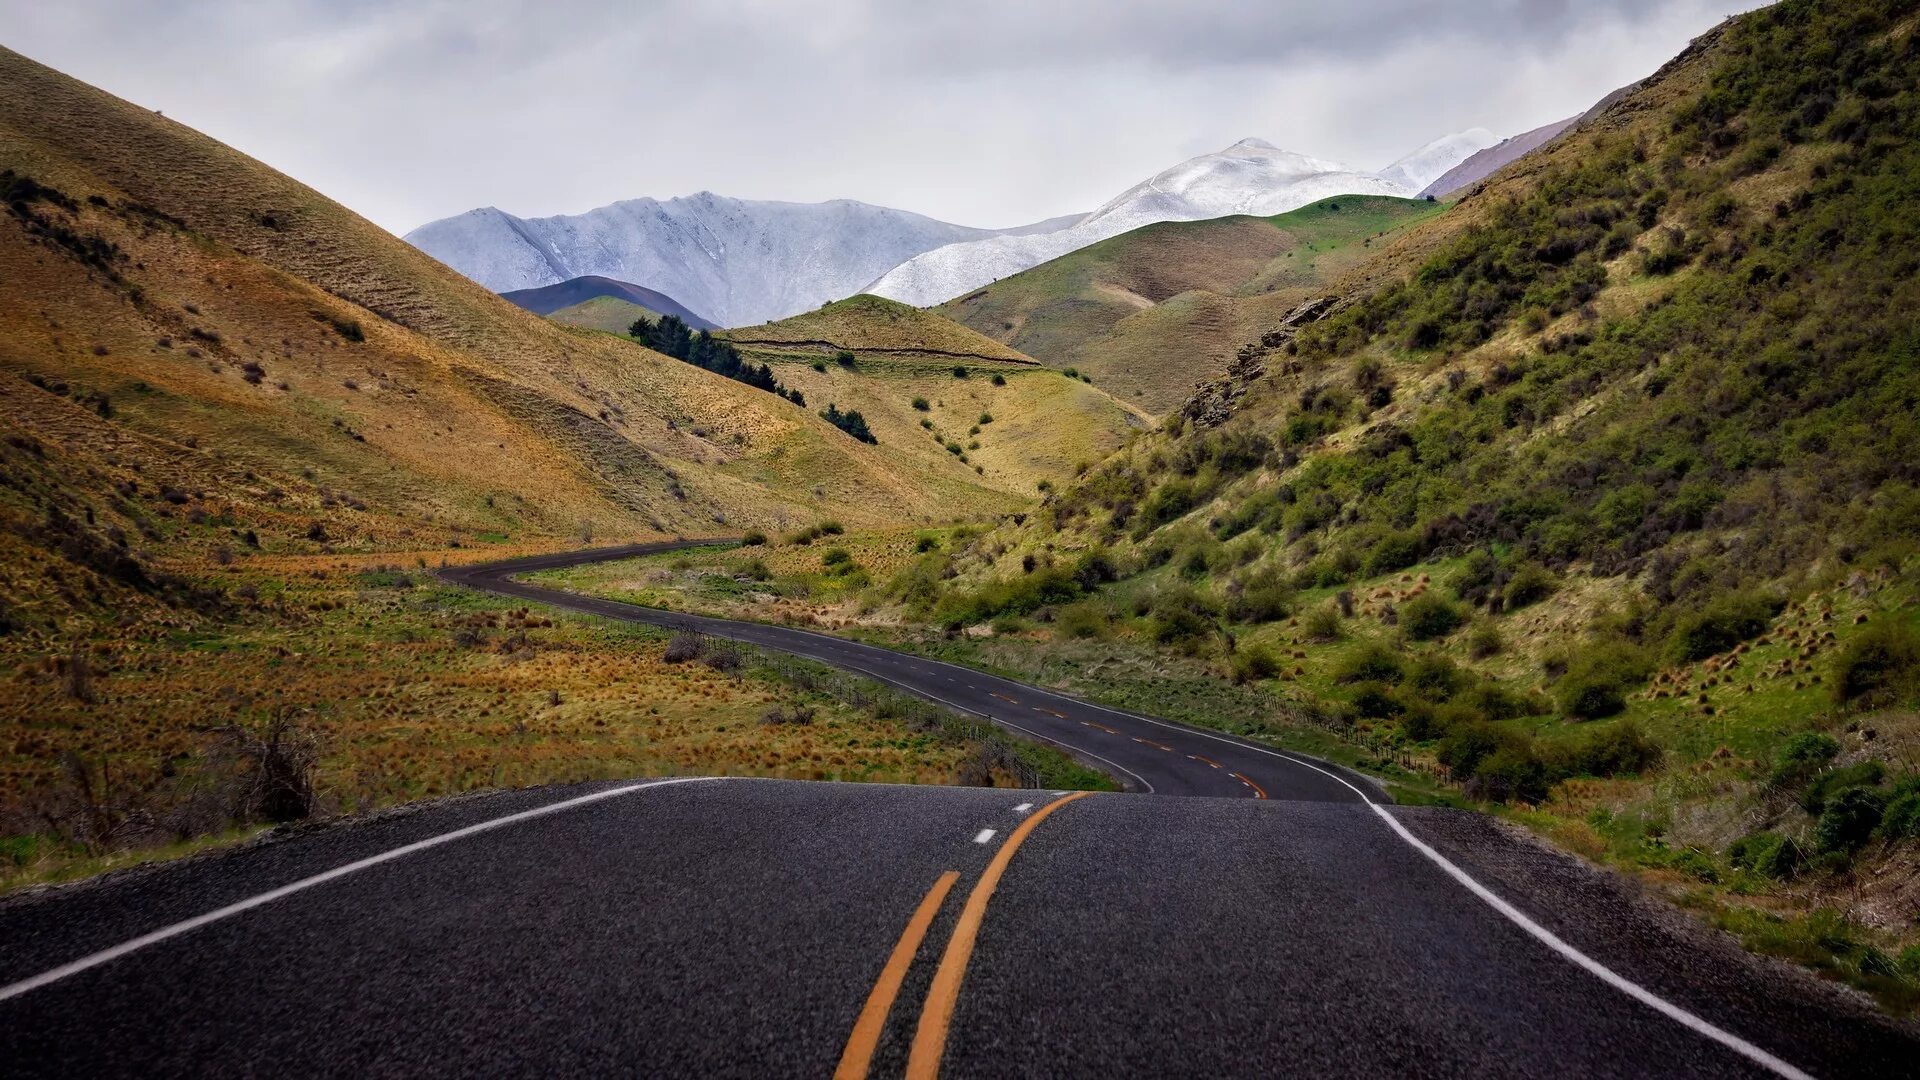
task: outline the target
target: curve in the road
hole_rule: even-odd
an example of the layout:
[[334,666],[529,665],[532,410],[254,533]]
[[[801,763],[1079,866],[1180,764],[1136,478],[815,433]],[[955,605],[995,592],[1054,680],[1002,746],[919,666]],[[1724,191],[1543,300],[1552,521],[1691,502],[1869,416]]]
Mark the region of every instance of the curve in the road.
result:
[[584,550],[446,568],[439,574],[448,581],[496,594],[620,620],[721,637],[830,664],[1052,745],[1112,774],[1131,790],[1155,794],[1340,802],[1391,801],[1374,783],[1330,764],[1225,735],[1112,708],[966,667],[800,628],[674,612],[530,584],[517,575],[730,542],[708,538]]

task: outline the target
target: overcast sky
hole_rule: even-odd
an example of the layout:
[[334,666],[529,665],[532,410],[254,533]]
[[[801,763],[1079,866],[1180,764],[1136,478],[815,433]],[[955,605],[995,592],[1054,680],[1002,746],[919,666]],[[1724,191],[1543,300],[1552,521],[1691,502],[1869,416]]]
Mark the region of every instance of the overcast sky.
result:
[[312,185],[395,232],[485,204],[524,216],[579,212],[617,199],[711,191],[741,197],[806,201],[850,197],[973,225],[1005,226],[1091,208],[1165,166],[1252,135],[1301,152],[1375,169],[1437,135],[1478,126],[1506,136],[1582,111],[1606,92],[1652,72],[1692,37],[1755,0],[1004,0],[808,0],[667,0],[620,3],[579,0],[168,0],[0,0],[0,43],[202,130]]

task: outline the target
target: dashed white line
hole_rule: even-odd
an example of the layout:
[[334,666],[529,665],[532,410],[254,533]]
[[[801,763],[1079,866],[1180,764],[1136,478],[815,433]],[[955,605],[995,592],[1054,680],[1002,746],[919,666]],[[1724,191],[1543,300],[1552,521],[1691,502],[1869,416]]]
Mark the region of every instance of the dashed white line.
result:
[[996,834],[997,830],[990,828],[984,828],[972,840],[977,844],[987,844]]
[[1029,802],[1024,802],[1014,806],[1013,811],[1017,813],[1023,813],[1032,809],[1033,804]]

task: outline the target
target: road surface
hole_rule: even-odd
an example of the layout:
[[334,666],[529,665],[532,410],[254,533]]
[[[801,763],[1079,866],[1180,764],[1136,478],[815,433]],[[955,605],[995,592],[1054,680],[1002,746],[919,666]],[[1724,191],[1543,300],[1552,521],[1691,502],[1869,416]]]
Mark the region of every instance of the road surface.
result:
[[[10,1076],[232,1075],[1065,1076],[1913,1076],[1920,1051],[1916,1030],[1800,970],[1754,958],[1612,876],[1555,853],[1478,813],[1385,805],[1364,785],[1303,759],[1258,760],[1257,748],[1188,742],[1210,733],[1157,729],[1169,752],[1140,743],[1116,720],[1112,758],[1139,768],[1140,793],[1074,793],[690,778],[499,792],[295,831],[240,849],[0,901],[0,1072]],[[1021,706],[1054,700],[1007,683]]]

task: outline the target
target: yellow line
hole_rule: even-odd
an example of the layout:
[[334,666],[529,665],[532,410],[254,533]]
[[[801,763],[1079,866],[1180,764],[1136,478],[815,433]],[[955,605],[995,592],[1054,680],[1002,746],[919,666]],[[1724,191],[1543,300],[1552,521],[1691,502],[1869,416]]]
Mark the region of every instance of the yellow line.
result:
[[834,1075],[837,1080],[864,1080],[888,1015],[912,961],[932,921],[959,875],[958,871],[948,870],[939,877],[914,912],[876,982],[852,1030]]
[[905,1075],[908,1080],[936,1080],[957,999],[989,900],[1012,857],[1024,840],[1049,814],[1068,803],[1092,793],[1083,790],[1045,805],[1020,824],[999,848],[968,896],[932,981],[913,1040]]

